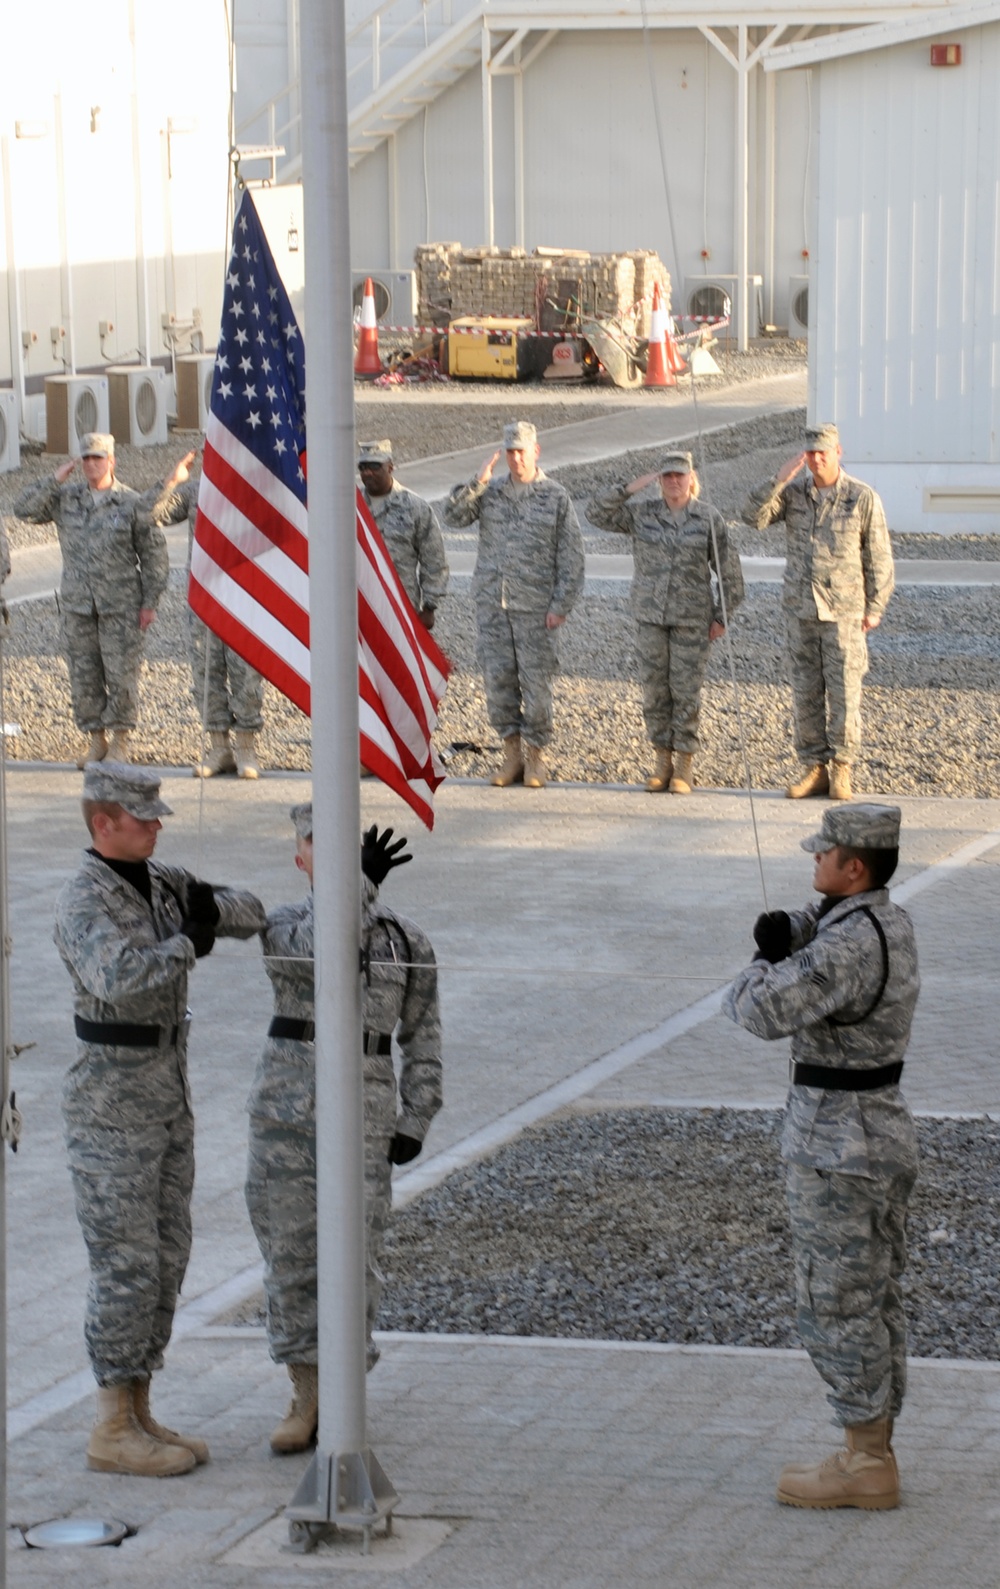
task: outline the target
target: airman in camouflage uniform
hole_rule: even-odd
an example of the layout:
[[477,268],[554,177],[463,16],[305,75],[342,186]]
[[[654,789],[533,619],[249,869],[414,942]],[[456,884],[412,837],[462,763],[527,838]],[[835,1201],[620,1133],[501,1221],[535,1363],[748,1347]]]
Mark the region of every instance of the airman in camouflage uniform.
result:
[[78,460],[68,459],[49,478],[24,489],[11,511],[32,523],[55,523],[63,562],[60,609],[76,725],[91,738],[77,766],[103,759],[109,752],[114,760],[128,760],[127,739],[137,720],[139,678],[145,631],[156,618],[156,607],[170,576],[166,543],[160,526],[185,516],[174,487],[185,479],[194,453],[187,454],[164,484],[141,496],[115,479],[114,437],[92,432],[81,439],[80,477],[73,478]]
[[[264,1260],[267,1327],[272,1359],[286,1364],[294,1389],[288,1413],[271,1435],[271,1448],[280,1454],[303,1450],[314,1437],[318,1418],[317,1255],[313,929],[312,893],[305,900],[273,910],[262,935],[266,969],[274,988],[274,1016],[246,1106],[251,1117],[245,1200]],[[361,947],[368,971],[363,987],[363,1084],[366,1247],[366,1321],[367,1367],[379,1358],[372,1336],[383,1280],[379,1263],[391,1202],[391,1166],[415,1158],[441,1102],[441,1039],[434,954],[421,929],[378,903],[378,886],[390,869],[411,859],[398,853],[405,841],[390,845],[391,828],[379,836],[373,827],[365,836],[363,855]],[[312,880],[312,806],[304,803],[291,810],[296,833],[296,865]],[[391,1049],[394,1030],[402,1057],[398,1094]]]
[[449,572],[441,529],[433,509],[426,501],[395,480],[391,444],[388,439],[360,445],[358,463],[362,495],[375,520],[406,593],[428,630],[433,629],[436,609],[447,593]]
[[[646,730],[656,752],[654,772],[646,782],[650,792],[691,793],[693,757],[697,750],[702,686],[711,643],[725,634],[725,621],[743,599],[744,587],[738,555],[730,553],[725,522],[718,511],[698,501],[699,485],[690,452],[677,451],[664,456],[659,469],[599,494],[588,504],[587,517],[599,529],[633,536],[634,563],[630,605],[638,627],[637,646]],[[639,495],[656,482],[660,489],[656,496]]]
[[82,810],[93,840],[78,874],[61,889],[56,905],[55,942],[73,983],[78,1053],[63,1086],[63,1116],[77,1211],[91,1266],[84,1335],[98,1389],[98,1419],[88,1443],[87,1460],[92,1469],[155,1476],[180,1473],[207,1459],[205,1443],[161,1428],[149,1412],[149,1378],[162,1364],[191,1242],[190,1206],[194,1175],[193,1122],[187,1076],[188,977],[197,957],[209,953],[217,936],[251,937],[265,925],[264,908],[252,894],[202,883],[185,870],[150,859],[167,805],[159,798],[159,780],[150,770],[108,762],[87,766]]
[[[192,697],[210,741],[207,756],[193,768],[195,776],[206,777],[234,773],[245,780],[259,777],[255,737],[263,727],[263,681],[261,675],[187,607],[188,652],[192,673]],[[190,481],[178,489],[177,496],[182,499],[188,522],[188,576],[190,572],[200,481]]]
[[861,745],[861,685],[868,666],[866,633],[878,625],[894,589],[893,557],[881,500],[871,488],[841,471],[841,449],[836,425],[824,424],[805,431],[805,451],[787,463],[773,478],[756,487],[742,508],[742,518],[759,530],[784,519],[787,547],[783,593],[789,674],[793,695],[796,748],[807,769],[802,779],[786,790],[790,799],[829,794],[835,800],[851,798],[851,769]]
[[898,1505],[899,1481],[891,1439],[905,1391],[906,1326],[900,1283],[906,1255],[906,1210],[917,1172],[916,1126],[898,1086],[920,985],[911,918],[890,900],[886,887],[898,855],[900,809],[861,803],[826,810],[820,832],[801,842],[815,857],[814,886],[823,901],[795,913],[769,912],[754,924],[759,957],[731,983],[722,1008],[735,1023],[768,1040],[791,1035],[791,1083],[782,1145],[793,1239],[799,1334],[829,1389],[828,1399],[845,1431],[846,1448],[816,1466],[786,1466],[779,1480],[778,1499],[796,1506],[886,1508]]
[[444,511],[445,523],[461,529],[479,523],[479,545],[472,587],[476,608],[479,662],[483,671],[490,721],[505,741],[505,760],[492,782],[502,788],[522,780],[527,787],[543,787],[547,776],[540,752],[552,734],[551,685],[559,665],[555,635],[578,599],[584,582],[584,552],[578,520],[569,494],[537,468],[539,449],[534,425],[517,421],[505,427],[503,438],[508,474],[494,479],[499,450],[486,463],[475,480],[453,488]]

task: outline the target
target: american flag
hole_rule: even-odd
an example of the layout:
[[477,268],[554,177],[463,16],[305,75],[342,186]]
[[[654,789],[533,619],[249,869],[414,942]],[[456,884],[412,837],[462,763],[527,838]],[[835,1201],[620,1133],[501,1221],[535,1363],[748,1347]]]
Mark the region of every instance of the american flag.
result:
[[[237,213],[225,287],[191,563],[189,602],[194,612],[223,640],[306,713],[310,712],[309,598],[305,409],[305,358],[302,338],[249,192],[245,190]],[[357,493],[360,760],[401,796],[430,828],[433,824],[433,792],[444,776],[430,741],[451,664],[416,616],[364,501]]]

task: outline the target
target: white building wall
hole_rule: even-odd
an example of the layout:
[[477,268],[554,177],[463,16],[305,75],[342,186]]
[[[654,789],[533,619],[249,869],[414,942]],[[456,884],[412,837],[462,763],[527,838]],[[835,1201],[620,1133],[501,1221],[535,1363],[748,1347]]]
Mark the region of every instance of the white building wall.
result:
[[[58,0],[41,0],[6,17],[0,77],[0,381],[25,397],[21,421],[30,434],[44,434],[42,383],[48,374],[100,369],[119,360],[168,360],[172,346],[160,323],[164,314],[184,323],[201,311],[207,345],[214,345],[221,307],[230,170],[228,156],[228,51],[223,7],[205,8],[201,0],[175,0],[170,9],[135,0],[105,0],[99,28],[81,8]],[[66,331],[54,354],[49,329]],[[100,322],[114,326],[101,341]],[[37,338],[23,349],[22,334]]]
[[996,530],[1000,513],[925,512],[924,493],[929,486],[1000,487],[1000,110],[1000,22],[962,32],[941,32],[941,42],[962,42],[963,64],[953,68],[931,68],[927,39],[823,64],[817,71],[819,126],[815,221],[818,243],[812,299],[810,412],[817,418],[836,417],[847,456],[883,494],[894,528]]
[[[596,250],[655,249],[681,278],[735,270],[734,209],[736,73],[697,30],[655,31],[652,50],[679,256],[674,258],[646,54],[638,31],[568,31],[560,34],[523,76],[525,225],[524,238],[517,237],[514,80],[500,75],[493,81],[495,241],[501,246],[549,244]],[[481,75],[474,69],[396,134],[394,157],[383,147],[361,161],[352,172],[352,255],[358,268],[406,268],[419,242],[457,239],[473,247],[485,242]],[[806,73],[788,73],[775,81],[773,313],[786,324],[788,277],[805,272],[805,190],[809,157]],[[771,182],[762,73],[750,79],[752,186],[757,201],[751,213],[751,271],[764,274],[770,263],[766,196]],[[394,206],[389,173],[394,160],[397,179]]]

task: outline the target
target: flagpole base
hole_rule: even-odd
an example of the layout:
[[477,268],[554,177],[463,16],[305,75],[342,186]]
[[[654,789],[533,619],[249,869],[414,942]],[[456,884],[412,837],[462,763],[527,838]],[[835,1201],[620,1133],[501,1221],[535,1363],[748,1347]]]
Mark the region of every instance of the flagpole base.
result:
[[289,1521],[289,1547],[293,1552],[305,1554],[315,1550],[318,1544],[331,1541],[342,1531],[361,1531],[365,1556],[370,1553],[372,1530],[384,1517],[387,1536],[392,1534],[392,1513],[399,1497],[370,1449],[347,1453],[331,1453],[317,1449],[285,1513]]

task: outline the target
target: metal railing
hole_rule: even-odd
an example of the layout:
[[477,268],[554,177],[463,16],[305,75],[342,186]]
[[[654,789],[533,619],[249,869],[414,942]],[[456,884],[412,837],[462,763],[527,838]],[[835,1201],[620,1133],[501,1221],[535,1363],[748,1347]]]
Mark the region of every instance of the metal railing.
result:
[[[404,67],[412,64],[461,17],[483,12],[489,0],[384,0],[347,32],[346,40],[348,56],[347,82],[349,106],[359,105]],[[298,79],[285,85],[241,120],[236,131],[236,144],[267,142],[272,148],[283,143],[288,161],[300,154],[301,128]]]

